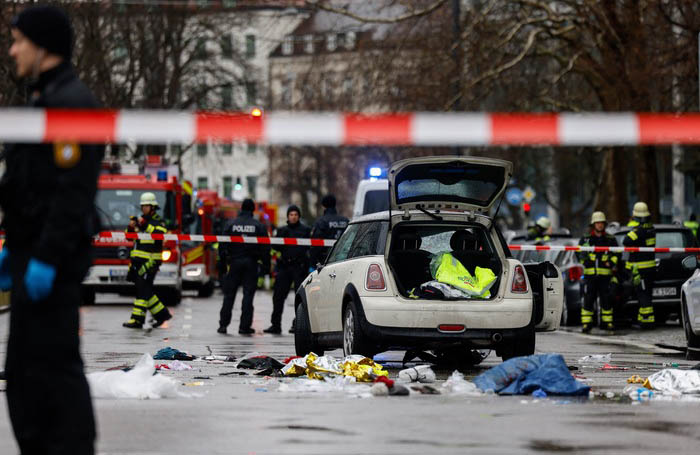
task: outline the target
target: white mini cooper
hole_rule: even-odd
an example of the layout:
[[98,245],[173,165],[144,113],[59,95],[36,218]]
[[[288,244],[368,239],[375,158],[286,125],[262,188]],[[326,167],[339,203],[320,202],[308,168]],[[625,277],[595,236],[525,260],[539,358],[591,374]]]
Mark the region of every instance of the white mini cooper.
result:
[[[535,349],[535,331],[552,331],[558,329],[563,303],[563,280],[556,266],[548,262],[524,265],[512,257],[504,238],[489,215],[490,209],[500,201],[511,176],[512,163],[498,159],[443,156],[402,160],[393,164],[388,173],[390,210],[353,219],[331,250],[325,262],[307,277],[297,291],[295,300],[296,316],[295,346],[298,356],[312,351],[320,355],[326,350],[342,347],[345,355],[358,354],[369,356],[387,350],[403,350],[463,353],[465,357],[475,349],[493,349],[504,359],[533,353]],[[437,297],[421,292],[422,286],[434,280],[429,263],[436,253],[450,252],[473,275],[477,266],[494,272],[496,280],[485,298],[452,297],[438,293]]]

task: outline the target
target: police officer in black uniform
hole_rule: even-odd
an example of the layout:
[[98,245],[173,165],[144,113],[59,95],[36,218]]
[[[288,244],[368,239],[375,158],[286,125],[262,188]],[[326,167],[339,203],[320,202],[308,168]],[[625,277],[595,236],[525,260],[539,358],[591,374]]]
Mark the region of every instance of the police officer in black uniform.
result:
[[[10,330],[6,358],[7,402],[15,436],[22,454],[94,454],[95,425],[92,405],[79,348],[79,304],[81,300],[81,283],[91,264],[91,239],[98,229],[94,203],[104,147],[63,142],[42,144],[13,144],[5,149],[6,170],[0,182],[0,205],[4,213],[3,225],[8,239],[0,259],[0,288],[12,288]],[[13,19],[11,31],[13,39],[9,54],[16,61],[18,77],[28,81],[29,106],[40,108],[98,108],[98,103],[92,93],[78,78],[70,62],[73,36],[69,19],[62,10],[51,6],[38,6],[26,9]]]
[[[238,288],[242,285],[243,289],[242,312],[239,327],[239,334],[249,335],[256,332],[251,326],[253,319],[253,300],[256,289],[257,279],[258,261],[262,261],[264,269],[269,270],[270,266],[270,253],[269,245],[263,244],[250,244],[227,242],[219,244],[219,260],[226,266],[227,270],[223,283],[224,298],[220,314],[218,333],[227,334],[227,328],[231,321],[233,305]],[[263,225],[252,216],[256,206],[252,199],[245,199],[242,204],[240,213],[224,230],[223,235],[250,237],[268,237],[267,231]]]
[[[336,197],[332,194],[328,194],[322,198],[322,205],[325,209],[323,215],[317,219],[312,229],[311,238],[332,239],[337,240],[342,234],[347,227],[349,220],[345,217],[338,214],[336,208]],[[315,264],[324,261],[330,249],[329,247],[313,247],[310,254],[312,267],[317,265]]]
[[[273,310],[271,318],[271,326],[263,331],[266,333],[281,334],[281,322],[284,303],[291,287],[298,288],[302,281],[308,275],[309,261],[307,254],[309,247],[289,245],[279,247],[281,255],[277,262],[277,273],[273,293]],[[300,222],[300,208],[291,204],[287,210],[287,225],[277,230],[276,237],[293,238],[310,238],[311,228]]]

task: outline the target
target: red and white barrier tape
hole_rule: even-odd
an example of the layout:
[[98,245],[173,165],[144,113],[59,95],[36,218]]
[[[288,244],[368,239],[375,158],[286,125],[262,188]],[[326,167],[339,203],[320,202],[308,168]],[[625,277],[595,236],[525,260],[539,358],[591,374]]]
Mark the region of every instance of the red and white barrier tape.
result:
[[19,108],[0,109],[0,142],[47,142],[66,141],[107,143],[134,141],[140,143],[202,143],[208,141],[303,145],[431,145],[435,146],[528,144],[533,145],[617,145],[700,144],[700,114],[640,113],[444,113],[426,112],[371,114],[328,112],[268,112],[261,117],[239,112],[197,112],[150,110],[50,110]]
[[[324,247],[334,246],[335,240],[297,238],[258,237],[210,235],[170,234],[157,234],[114,232],[105,231],[99,233],[98,242],[105,243],[139,239],[146,239],[178,241],[192,241],[210,243],[236,243],[282,245],[290,245]],[[608,251],[617,253],[626,252],[644,252],[667,253],[672,252],[700,253],[700,248],[663,248],[641,247],[589,247],[554,245],[517,245],[509,245],[510,250],[531,251],[570,251],[593,252],[604,252]]]
[[281,238],[237,236],[209,235],[173,234],[156,234],[138,233],[110,232],[106,231],[99,233],[97,242],[102,243],[117,242],[121,241],[138,239],[145,240],[188,241],[211,243],[235,243],[258,244],[283,245],[313,246],[316,247],[332,247],[336,240],[297,238]]

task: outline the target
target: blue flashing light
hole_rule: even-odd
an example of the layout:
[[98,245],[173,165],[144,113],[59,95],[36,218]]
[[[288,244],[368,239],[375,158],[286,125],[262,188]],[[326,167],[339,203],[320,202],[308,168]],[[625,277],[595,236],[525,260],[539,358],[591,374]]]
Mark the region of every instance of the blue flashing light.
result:
[[381,176],[382,174],[382,169],[379,167],[370,167],[369,170],[369,176],[372,177],[377,178]]
[[167,181],[168,175],[168,174],[167,170],[160,170],[158,171],[157,172],[157,181]]

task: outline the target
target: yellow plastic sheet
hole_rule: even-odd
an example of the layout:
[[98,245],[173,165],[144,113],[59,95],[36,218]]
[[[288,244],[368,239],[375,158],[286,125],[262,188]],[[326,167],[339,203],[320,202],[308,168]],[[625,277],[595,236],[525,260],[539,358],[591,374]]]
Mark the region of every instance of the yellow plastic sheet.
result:
[[325,376],[334,375],[338,375],[354,377],[359,382],[372,382],[377,376],[388,376],[388,372],[384,370],[382,365],[376,363],[371,359],[361,356],[349,356],[342,360],[338,360],[329,356],[318,357],[315,353],[311,353],[303,358],[295,359],[291,361],[282,371],[287,376],[297,377],[305,375],[311,379],[323,380]]
[[479,298],[490,298],[490,293],[489,289],[495,281],[496,277],[492,270],[476,266],[474,276],[463,266],[461,262],[452,255],[448,253],[442,253],[438,261],[438,266],[435,275],[435,279],[441,282],[453,286],[462,290],[471,296]]

